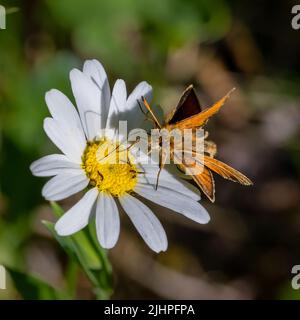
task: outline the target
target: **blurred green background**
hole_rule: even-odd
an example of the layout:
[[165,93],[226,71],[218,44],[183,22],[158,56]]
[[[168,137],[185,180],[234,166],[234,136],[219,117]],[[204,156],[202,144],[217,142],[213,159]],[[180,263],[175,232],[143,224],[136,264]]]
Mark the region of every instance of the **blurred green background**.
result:
[[[131,91],[140,80],[147,80],[154,87],[154,101],[167,110],[174,106],[185,86],[191,83],[195,85],[202,105],[207,106],[222,96],[233,87],[237,88],[232,98],[209,124],[210,137],[218,144],[218,157],[248,175],[254,182],[254,186],[247,188],[216,177],[216,203],[210,204],[204,197],[202,202],[211,214],[212,220],[208,225],[202,226],[156,208],[169,237],[169,248],[166,253],[155,255],[149,250],[123,214],[121,237],[116,247],[109,253],[114,271],[115,289],[113,298],[127,299],[134,298],[179,298],[208,299],[239,298],[258,299],[262,298],[295,299],[300,298],[300,292],[291,288],[292,266],[300,263],[300,126],[300,32],[291,28],[291,8],[296,2],[291,1],[167,0],[161,1],[149,0],[137,1],[131,0],[107,1],[37,0],[15,1],[0,1],[7,10],[7,28],[0,32],[0,263],[34,275],[57,288],[63,287],[67,257],[41,223],[42,219],[54,220],[50,206],[40,195],[45,180],[33,177],[29,170],[29,163],[56,150],[42,130],[43,119],[48,113],[44,100],[45,92],[53,88],[61,90],[73,100],[68,75],[73,67],[81,68],[85,59],[96,58],[102,62],[108,73],[111,86],[117,78],[123,78]],[[25,297],[21,279],[17,290],[11,280],[6,290],[0,290],[0,299],[18,299]],[[76,298],[93,299],[89,282],[82,273],[76,289]],[[42,298],[34,293],[34,287],[26,288],[28,296]],[[70,207],[74,199],[62,202],[65,208]]]

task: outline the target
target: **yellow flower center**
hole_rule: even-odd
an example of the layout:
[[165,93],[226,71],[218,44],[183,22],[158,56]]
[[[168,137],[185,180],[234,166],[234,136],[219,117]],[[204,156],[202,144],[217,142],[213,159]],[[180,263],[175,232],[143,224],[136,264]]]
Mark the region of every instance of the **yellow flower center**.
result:
[[98,188],[99,191],[107,192],[116,197],[123,196],[126,192],[132,192],[137,182],[137,176],[138,172],[136,166],[130,162],[130,155],[129,151],[117,143],[112,142],[107,139],[103,139],[99,141],[88,142],[83,157],[82,167],[85,171],[87,176],[90,180],[90,185]]

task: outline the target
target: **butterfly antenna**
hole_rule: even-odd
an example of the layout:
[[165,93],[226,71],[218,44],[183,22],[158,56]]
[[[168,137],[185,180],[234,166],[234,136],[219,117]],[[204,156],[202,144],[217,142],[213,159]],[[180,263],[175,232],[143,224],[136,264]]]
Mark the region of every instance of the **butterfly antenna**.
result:
[[[134,142],[129,146],[125,149],[118,152],[123,152],[131,150],[129,149],[131,148],[137,143],[140,141],[140,137],[137,137],[137,140]],[[120,148],[121,144],[116,147],[109,153],[99,160],[99,159],[96,160],[101,161],[106,158],[114,152],[118,150]]]
[[161,129],[161,126],[158,120],[152,111],[152,110],[147,101],[145,98],[145,97],[142,96],[142,99],[145,106],[151,115],[154,121],[157,126],[157,127]]
[[142,107],[139,100],[137,100],[137,102],[141,111],[145,116],[146,118],[145,117],[144,121],[150,121],[154,123],[156,126],[156,123],[153,118],[149,117],[149,113],[150,113],[149,111],[145,112]]
[[144,111],[139,100],[137,98],[137,102],[142,113],[146,116],[148,115],[148,113]]

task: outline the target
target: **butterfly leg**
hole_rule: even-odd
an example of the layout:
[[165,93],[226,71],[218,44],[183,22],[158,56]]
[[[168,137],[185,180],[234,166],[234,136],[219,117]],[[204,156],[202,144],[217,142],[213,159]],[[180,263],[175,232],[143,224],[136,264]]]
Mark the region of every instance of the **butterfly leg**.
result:
[[159,179],[161,172],[165,165],[166,164],[167,156],[166,151],[165,153],[162,149],[160,152],[159,169],[157,176],[156,182],[156,186],[155,188],[157,191],[158,187]]

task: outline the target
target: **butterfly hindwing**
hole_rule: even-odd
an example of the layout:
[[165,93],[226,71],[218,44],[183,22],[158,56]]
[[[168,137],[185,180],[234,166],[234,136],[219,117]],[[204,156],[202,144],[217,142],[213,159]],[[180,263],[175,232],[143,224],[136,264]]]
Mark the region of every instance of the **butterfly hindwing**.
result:
[[[197,158],[195,163],[192,159],[190,167],[187,163],[180,165],[179,166],[183,172],[192,176],[193,180],[195,181],[198,186],[209,199],[210,201],[214,202],[215,200],[215,190],[214,179],[211,170],[203,165],[202,162],[203,160],[198,159]],[[195,173],[198,171],[200,173]]]
[[193,178],[194,180],[211,202],[214,202],[215,200],[215,190],[214,179],[212,173],[209,169],[204,166],[203,169],[203,170],[200,174],[194,175],[193,174]]

